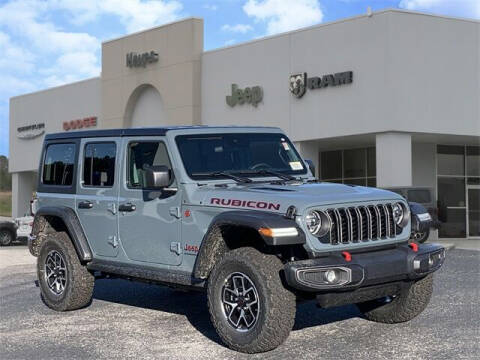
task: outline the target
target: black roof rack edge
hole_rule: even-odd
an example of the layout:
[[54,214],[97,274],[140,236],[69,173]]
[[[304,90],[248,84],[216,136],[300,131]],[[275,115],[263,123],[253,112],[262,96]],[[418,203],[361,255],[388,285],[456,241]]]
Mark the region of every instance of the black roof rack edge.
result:
[[93,130],[81,131],[77,131],[58,133],[45,134],[45,140],[70,139],[82,138],[105,137],[141,136],[165,136],[168,131],[177,130],[200,129],[204,129],[206,130],[211,129],[252,128],[279,129],[275,127],[251,126],[175,126],[171,127],[138,128],[110,129]]

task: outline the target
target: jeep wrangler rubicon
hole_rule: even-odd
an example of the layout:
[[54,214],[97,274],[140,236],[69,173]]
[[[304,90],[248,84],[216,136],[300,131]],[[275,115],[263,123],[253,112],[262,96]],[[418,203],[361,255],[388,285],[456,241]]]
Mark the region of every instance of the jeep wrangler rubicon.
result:
[[38,187],[38,204],[29,245],[30,252],[38,258],[37,269],[42,298],[47,306],[60,312],[84,307],[90,304],[96,276],[120,277],[176,287],[206,289],[212,323],[225,344],[238,351],[252,353],[268,351],[283,343],[294,324],[297,300],[315,300],[323,308],[355,303],[366,318],[376,322],[397,323],[411,320],[425,309],[432,295],[433,273],[443,265],[445,250],[439,245],[409,243],[411,226],[429,226],[427,218],[415,212],[400,195],[376,188],[317,182],[308,163],[302,159],[289,139],[280,129],[261,127],[191,127],[177,127],[82,131],[46,135],[40,161]]

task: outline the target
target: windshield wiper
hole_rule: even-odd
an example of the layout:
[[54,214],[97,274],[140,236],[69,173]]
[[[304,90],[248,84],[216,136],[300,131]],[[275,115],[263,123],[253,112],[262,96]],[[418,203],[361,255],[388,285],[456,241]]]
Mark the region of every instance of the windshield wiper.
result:
[[257,170],[247,171],[244,173],[250,173],[262,175],[272,175],[277,177],[283,180],[289,181],[293,180],[297,180],[297,178],[293,176],[272,170],[262,169],[261,170]]
[[235,176],[229,172],[222,171],[218,171],[218,172],[197,173],[193,173],[192,176],[199,176],[220,177],[226,177],[232,179],[237,182],[242,183],[250,183],[253,181],[252,180],[246,177]]

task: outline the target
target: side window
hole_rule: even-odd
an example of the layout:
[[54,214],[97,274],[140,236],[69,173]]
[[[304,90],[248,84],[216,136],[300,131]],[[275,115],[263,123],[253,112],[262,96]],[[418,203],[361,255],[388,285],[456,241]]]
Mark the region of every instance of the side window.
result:
[[67,186],[72,185],[73,177],[75,154],[75,144],[71,143],[65,143],[61,144],[51,144],[47,146],[45,154],[42,178],[42,183],[48,185],[65,185]]
[[170,170],[172,169],[166,146],[163,142],[133,142],[128,144],[128,165],[127,169],[128,173],[128,187],[135,188],[141,188],[145,187],[145,183],[144,170],[148,167],[162,165],[167,166]]
[[116,151],[116,144],[112,141],[107,143],[89,143],[85,145],[83,168],[83,186],[108,187],[112,187],[114,183]]

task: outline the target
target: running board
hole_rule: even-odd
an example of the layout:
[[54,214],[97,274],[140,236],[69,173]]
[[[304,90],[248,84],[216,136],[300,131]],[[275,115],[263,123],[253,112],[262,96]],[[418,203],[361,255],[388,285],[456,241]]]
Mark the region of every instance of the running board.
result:
[[129,265],[115,262],[100,260],[94,260],[87,264],[87,268],[92,271],[99,271],[103,273],[132,279],[135,280],[140,280],[155,282],[164,285],[173,285],[190,286],[198,288],[203,288],[206,284],[204,280],[197,279],[192,277],[191,273],[167,270],[137,265]]

